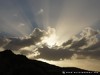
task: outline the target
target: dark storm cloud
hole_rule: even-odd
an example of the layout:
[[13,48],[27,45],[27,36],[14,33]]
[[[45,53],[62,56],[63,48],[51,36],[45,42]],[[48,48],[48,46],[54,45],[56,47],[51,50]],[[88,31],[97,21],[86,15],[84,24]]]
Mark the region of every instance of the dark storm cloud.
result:
[[41,41],[41,36],[42,38],[45,34],[45,32],[37,28],[35,29],[34,30],[32,34],[31,34],[26,38],[9,38],[10,42],[4,47],[5,49],[18,50],[21,48],[33,45],[37,44],[36,43]]
[[60,48],[59,49],[53,48],[49,48],[46,46],[42,47],[44,48],[39,48],[38,50],[40,54],[41,55],[39,55],[34,58],[41,58],[49,60],[55,60],[66,59],[70,59],[73,55],[74,54],[73,51],[70,51],[66,49]]
[[86,50],[99,50],[100,48],[100,39],[96,44],[92,45],[87,48],[84,49]]
[[71,44],[73,41],[73,39],[69,39],[68,41],[63,43],[62,46],[66,46]]
[[70,47],[70,49],[75,49],[76,50],[81,49],[79,48],[87,44],[87,42],[85,38],[83,38],[77,41],[74,41]]
[[84,57],[87,57],[93,59],[99,59],[100,61],[100,47],[99,50],[91,51],[87,51],[77,52],[77,55],[81,56],[80,55]]
[[[87,27],[89,28],[85,28],[80,34],[80,37],[75,36],[77,37],[77,40],[73,40],[75,39],[70,40],[67,42],[65,43],[71,42],[70,50],[71,49],[75,49],[76,50],[81,48],[79,47],[87,46],[90,44],[94,45],[93,46],[98,42],[98,38],[95,36],[99,35],[100,31],[99,33],[99,30],[95,30],[91,28]],[[90,47],[91,46],[89,46],[89,47]]]
[[0,36],[0,47],[2,47],[6,45],[9,41],[9,40],[5,38],[1,38]]

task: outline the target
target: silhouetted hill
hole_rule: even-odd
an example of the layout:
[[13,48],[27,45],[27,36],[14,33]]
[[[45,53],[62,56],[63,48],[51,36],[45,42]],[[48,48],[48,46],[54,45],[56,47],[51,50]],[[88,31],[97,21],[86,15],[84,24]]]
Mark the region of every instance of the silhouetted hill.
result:
[[[25,56],[21,55],[17,55],[13,54],[10,50],[6,50],[2,52],[0,52],[0,75],[70,75],[72,71],[73,73],[76,72],[81,72],[82,75],[82,72],[90,72],[90,71],[88,71],[73,67],[63,68],[58,67],[53,65],[48,64],[40,61],[32,60],[27,59]],[[93,72],[91,71],[92,73],[91,74],[95,72]],[[88,74],[90,73],[86,73]],[[96,72],[95,74],[97,74]]]

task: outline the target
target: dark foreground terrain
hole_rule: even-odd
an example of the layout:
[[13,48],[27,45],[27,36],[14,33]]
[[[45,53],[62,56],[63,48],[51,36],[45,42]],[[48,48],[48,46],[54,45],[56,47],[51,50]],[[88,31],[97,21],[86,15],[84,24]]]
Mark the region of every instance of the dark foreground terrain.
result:
[[13,54],[10,50],[5,50],[7,51],[0,52],[0,75],[69,75],[74,74],[72,75],[76,74],[85,75],[83,74],[89,75],[87,74],[91,75],[89,74],[94,75],[99,75],[99,73],[90,71],[84,70],[78,68],[70,67],[66,68],[62,68],[52,65],[39,61],[34,60],[30,60],[25,57],[26,56],[21,55],[17,55]]

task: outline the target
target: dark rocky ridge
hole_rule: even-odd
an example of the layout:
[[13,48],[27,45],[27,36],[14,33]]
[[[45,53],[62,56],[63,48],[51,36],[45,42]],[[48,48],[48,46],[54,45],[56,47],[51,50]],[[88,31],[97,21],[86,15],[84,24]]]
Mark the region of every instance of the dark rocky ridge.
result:
[[[71,72],[75,73],[73,72],[78,72],[78,75],[80,71],[81,72],[80,74],[82,75],[82,74],[84,75],[85,73],[81,73],[83,72],[92,72],[90,73],[91,75],[94,74],[94,72],[80,69],[79,68],[71,67],[66,68],[62,68],[52,65],[39,61],[35,60],[30,60],[25,57],[26,56],[21,55],[17,55],[13,54],[10,50],[6,50],[2,52],[0,52],[0,75],[69,75],[72,73],[68,73],[66,72]],[[99,75],[99,73],[95,73],[97,75]],[[90,74],[88,73],[85,75]]]

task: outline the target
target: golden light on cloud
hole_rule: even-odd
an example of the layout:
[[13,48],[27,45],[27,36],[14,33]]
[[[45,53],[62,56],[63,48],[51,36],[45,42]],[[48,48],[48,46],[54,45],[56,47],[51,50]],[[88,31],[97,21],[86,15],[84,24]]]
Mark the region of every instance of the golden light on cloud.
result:
[[[26,1],[28,0],[22,1],[18,0],[18,2],[14,0],[15,1],[5,1],[3,2],[4,4],[1,3],[0,16],[0,32],[8,32],[6,33],[11,35],[11,37],[15,36],[13,37],[15,38],[7,38],[11,41],[10,42],[6,40],[3,37],[3,42],[1,36],[0,38],[0,43],[3,48],[7,49],[11,48],[16,50],[15,54],[17,52],[25,55],[29,58],[33,58],[38,57],[42,59],[37,59],[45,62],[59,66],[64,67],[68,66],[69,67],[73,66],[78,67],[82,67],[85,69],[96,70],[100,70],[100,67],[99,62],[100,64],[99,58],[100,60],[99,54],[100,50],[99,49],[100,47],[98,47],[100,43],[100,38],[98,35],[96,31],[89,29],[85,30],[85,33],[81,32],[84,34],[82,35],[80,35],[81,31],[85,28],[88,27],[92,27],[92,25],[97,26],[95,27],[100,29],[99,23],[100,25],[100,12],[99,8],[100,4],[99,0],[96,2],[92,1],[80,0],[32,0]],[[94,59],[94,58],[98,60],[99,61],[93,60],[89,60],[81,58],[79,59],[75,58],[75,56],[72,56],[76,59],[72,60],[69,60],[70,58],[74,53],[82,55],[85,57],[89,56]],[[93,49],[94,53],[91,51],[89,50]],[[0,51],[4,49],[0,48]],[[58,61],[54,60],[56,59],[60,61]],[[90,35],[92,35],[91,37],[90,39]],[[8,4],[4,3],[7,2]],[[86,37],[89,36],[89,38]],[[4,43],[4,45],[1,44]],[[10,9],[11,11],[8,10]],[[19,37],[17,38],[14,37]],[[65,59],[67,60],[62,60]],[[68,56],[68,60],[67,58]]]
[[[37,59],[37,60],[45,62],[51,64],[62,67],[66,67],[64,66],[69,67],[77,67],[83,69],[95,71],[99,71],[100,69],[100,64],[99,66],[100,61],[93,59],[85,59],[81,60],[83,59],[79,60],[75,60],[77,59],[73,60],[67,59],[59,61],[51,61],[43,59]],[[93,64],[95,63],[99,63],[97,64]],[[91,63],[92,61],[93,63]],[[94,62],[94,60],[95,60],[95,61]],[[84,62],[84,63],[83,64],[83,62]],[[94,65],[94,68],[93,66]]]
[[57,42],[57,38],[56,31],[54,28],[48,27],[47,36],[43,37],[42,43],[43,43],[47,44],[49,48],[53,47]]
[[55,45],[57,41],[56,38],[57,36],[54,34],[49,35],[51,36],[45,37],[44,38],[43,42],[45,43],[50,47],[54,46]]
[[37,60],[45,62],[51,64],[56,64],[56,62],[55,61],[51,61],[40,58],[41,59],[37,59]]

